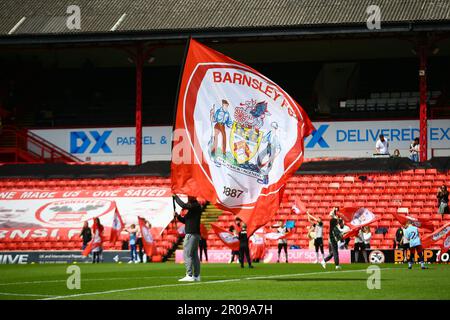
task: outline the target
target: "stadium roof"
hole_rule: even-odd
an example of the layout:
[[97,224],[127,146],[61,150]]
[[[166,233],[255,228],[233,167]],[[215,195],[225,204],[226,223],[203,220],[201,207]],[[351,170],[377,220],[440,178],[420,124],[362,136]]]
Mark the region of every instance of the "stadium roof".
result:
[[[420,25],[429,29],[445,25],[447,31],[450,24],[450,0],[124,0],[0,0],[0,39],[12,39],[27,36],[47,36],[71,37],[97,35],[108,37],[127,34],[158,35],[162,38],[180,38],[194,32],[214,34],[233,31],[235,34],[241,32],[257,33],[272,30],[288,33],[294,29],[309,30],[308,33],[321,32],[330,32],[332,26],[341,32],[348,32],[366,29],[366,22],[369,16],[366,11],[369,5],[378,5],[381,10],[381,23],[388,29],[394,26],[401,26],[403,31],[420,30]],[[71,15],[65,12],[70,5],[78,5],[81,10],[81,30],[70,30],[66,25],[67,18]]]

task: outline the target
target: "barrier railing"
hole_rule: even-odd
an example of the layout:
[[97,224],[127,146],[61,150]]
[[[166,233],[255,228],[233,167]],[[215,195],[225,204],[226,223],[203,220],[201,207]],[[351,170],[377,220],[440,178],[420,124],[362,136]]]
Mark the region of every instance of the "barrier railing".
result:
[[29,162],[40,162],[53,163],[64,162],[62,163],[71,162],[82,162],[82,160],[74,156],[44,139],[24,129],[20,129],[10,126],[3,128],[2,135],[6,135],[14,133],[15,137],[15,145],[13,146],[9,145],[8,147],[15,147],[16,158],[18,156],[25,159]]

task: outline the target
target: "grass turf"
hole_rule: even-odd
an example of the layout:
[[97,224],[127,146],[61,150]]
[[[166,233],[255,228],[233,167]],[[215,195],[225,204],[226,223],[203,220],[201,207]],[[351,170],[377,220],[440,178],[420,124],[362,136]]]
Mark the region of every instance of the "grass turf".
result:
[[127,299],[198,299],[202,300],[215,299],[265,299],[270,300],[287,299],[450,299],[450,265],[430,265],[428,270],[421,270],[417,264],[412,270],[407,270],[407,265],[381,264],[381,290],[369,290],[366,285],[369,274],[365,273],[368,265],[361,264],[343,265],[343,271],[335,271],[334,265],[328,265],[327,270],[323,270],[320,265],[302,264],[256,264],[254,269],[241,269],[237,264],[202,264],[202,281],[193,283],[181,283],[177,280],[184,275],[184,265],[169,263],[160,264],[139,264],[135,265],[121,264],[78,264],[81,270],[81,289],[68,290],[66,283],[69,274],[66,273],[68,265],[0,265],[0,299]]

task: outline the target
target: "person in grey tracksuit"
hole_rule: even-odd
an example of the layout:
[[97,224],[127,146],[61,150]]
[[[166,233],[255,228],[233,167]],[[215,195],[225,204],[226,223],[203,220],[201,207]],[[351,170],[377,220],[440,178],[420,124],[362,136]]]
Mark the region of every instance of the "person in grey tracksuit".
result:
[[184,203],[176,194],[173,197],[177,204],[184,209],[188,210],[187,214],[183,217],[174,212],[176,219],[185,224],[184,254],[184,259],[186,271],[186,276],[178,281],[200,281],[200,260],[198,254],[198,250],[200,238],[200,222],[203,206],[199,203],[195,197],[188,197],[188,202]]

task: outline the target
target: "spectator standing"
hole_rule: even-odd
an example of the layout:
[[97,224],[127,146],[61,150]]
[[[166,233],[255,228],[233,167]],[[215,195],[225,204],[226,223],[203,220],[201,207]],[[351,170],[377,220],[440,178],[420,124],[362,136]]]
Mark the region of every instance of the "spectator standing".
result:
[[384,135],[380,134],[379,138],[376,143],[376,150],[377,154],[382,155],[389,155],[389,143],[384,136]]
[[369,226],[365,226],[362,228],[363,232],[363,238],[365,247],[365,251],[366,250],[371,248],[370,242],[371,242],[372,235]]
[[402,228],[403,227],[399,227],[396,232],[395,236],[394,249],[403,249],[402,246],[403,242],[404,232]]
[[395,149],[393,155],[394,158],[398,158],[401,157],[399,149]]
[[132,224],[129,228],[125,228],[125,231],[129,233],[129,244],[131,260],[130,259],[129,263],[139,263],[136,247],[138,229],[135,224]]
[[92,234],[87,221],[85,221],[83,225],[82,232],[81,230],[80,236],[82,239],[82,250],[83,250],[87,247],[88,243],[92,240]]
[[[229,263],[233,263],[236,256],[236,262],[240,261],[239,252],[238,250],[232,250],[231,253],[231,257]],[[229,232],[231,232],[237,240],[239,237],[235,227],[234,226],[230,226],[229,228]]]
[[354,243],[354,255],[355,263],[358,263],[359,261],[359,256],[360,252],[362,252],[364,259],[365,263],[368,263],[367,253],[365,249],[365,244],[363,231],[361,230],[359,230],[358,234],[355,238]]
[[[280,261],[280,255],[282,250],[284,251],[285,255],[285,260],[287,264],[288,262],[288,256],[287,247],[288,247],[286,238],[283,238],[278,240],[278,256],[277,263],[281,262]],[[287,233],[287,229],[286,226],[282,226],[280,222],[277,226],[278,227],[277,230],[278,233],[283,235],[283,236]]]
[[[345,225],[343,220],[339,218],[338,222],[338,226],[339,230],[343,236],[352,229],[346,225]],[[338,243],[339,249],[348,249],[349,241],[350,243],[350,238],[345,238],[347,239],[344,239]]]
[[[138,261],[143,262],[147,262],[147,256],[145,255],[144,254],[143,242],[142,237],[142,233],[138,225],[137,227],[138,231],[137,232],[137,239],[136,244],[138,255]],[[145,221],[146,226],[147,226],[150,230],[151,226],[149,223],[148,221]]]
[[438,189],[437,197],[438,203],[438,213],[442,214],[447,213],[449,213],[449,209],[448,205],[449,199],[449,193],[446,186],[444,185]]
[[419,138],[415,138],[413,142],[410,145],[409,152],[410,150],[410,159],[414,162],[419,162],[419,157],[420,145]]
[[241,230],[239,233],[240,251],[240,260],[241,268],[244,268],[244,258],[248,261],[249,268],[253,268],[250,254],[249,247],[248,237],[246,224],[242,223],[241,226]]
[[208,232],[206,228],[202,223],[200,226],[200,232],[201,230],[200,237],[199,245],[200,253],[200,260],[202,263],[203,254],[204,252],[205,256],[206,262],[208,262],[207,243]]

